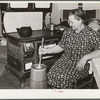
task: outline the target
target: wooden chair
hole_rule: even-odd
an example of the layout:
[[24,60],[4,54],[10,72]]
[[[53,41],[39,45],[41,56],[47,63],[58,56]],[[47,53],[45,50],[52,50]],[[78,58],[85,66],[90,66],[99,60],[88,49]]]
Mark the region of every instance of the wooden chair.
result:
[[94,73],[90,74],[84,78],[81,78],[76,81],[78,82],[75,82],[73,86],[74,86],[73,89],[97,89],[98,88],[96,84],[95,79],[93,74]]
[[78,79],[76,83],[75,82],[73,86],[75,86],[72,88],[77,89],[98,89],[95,79],[93,74],[91,61],[88,61],[88,62],[90,65],[89,75],[83,78]]

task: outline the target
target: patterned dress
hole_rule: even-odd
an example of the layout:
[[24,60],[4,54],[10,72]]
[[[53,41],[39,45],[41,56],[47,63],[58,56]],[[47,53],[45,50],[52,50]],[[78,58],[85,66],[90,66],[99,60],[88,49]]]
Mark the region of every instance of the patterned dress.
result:
[[48,84],[53,87],[51,88],[65,89],[72,88],[73,86],[73,82],[76,82],[77,79],[86,77],[88,75],[89,71],[89,65],[87,62],[83,70],[82,71],[78,71],[76,68],[76,66],[80,59],[85,55],[89,53],[93,50],[96,50],[100,48],[99,45],[99,41],[97,33],[90,28],[86,26],[78,33],[77,33],[72,29],[70,28],[65,30],[65,31],[60,42],[57,44],[64,49],[64,53],[61,56],[55,63],[52,67],[47,74],[48,78]]

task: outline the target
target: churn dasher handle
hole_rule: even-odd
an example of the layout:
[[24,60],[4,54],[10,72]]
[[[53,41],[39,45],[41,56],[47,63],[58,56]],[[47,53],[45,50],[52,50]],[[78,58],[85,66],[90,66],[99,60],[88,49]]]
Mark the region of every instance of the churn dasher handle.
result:
[[[41,68],[41,64],[42,58],[42,54],[40,54],[39,57],[39,68]],[[42,38],[42,41],[41,48],[43,48],[44,42],[44,38]]]

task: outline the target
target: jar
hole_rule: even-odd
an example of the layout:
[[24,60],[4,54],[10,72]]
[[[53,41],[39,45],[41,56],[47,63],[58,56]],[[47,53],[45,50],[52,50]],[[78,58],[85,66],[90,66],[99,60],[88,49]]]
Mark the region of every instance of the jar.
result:
[[54,31],[54,24],[51,24],[50,26],[50,30],[53,31]]

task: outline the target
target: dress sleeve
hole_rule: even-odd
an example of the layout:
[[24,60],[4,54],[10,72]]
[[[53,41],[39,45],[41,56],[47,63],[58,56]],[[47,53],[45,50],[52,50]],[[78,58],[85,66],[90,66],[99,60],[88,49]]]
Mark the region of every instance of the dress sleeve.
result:
[[90,41],[93,49],[96,50],[98,50],[99,49],[100,51],[100,38],[97,32],[93,31],[89,33],[91,34],[90,35],[91,41]]
[[60,47],[64,49],[65,47],[65,45],[67,41],[67,35],[69,32],[69,30],[67,28],[64,32],[62,37],[59,43],[58,44]]

